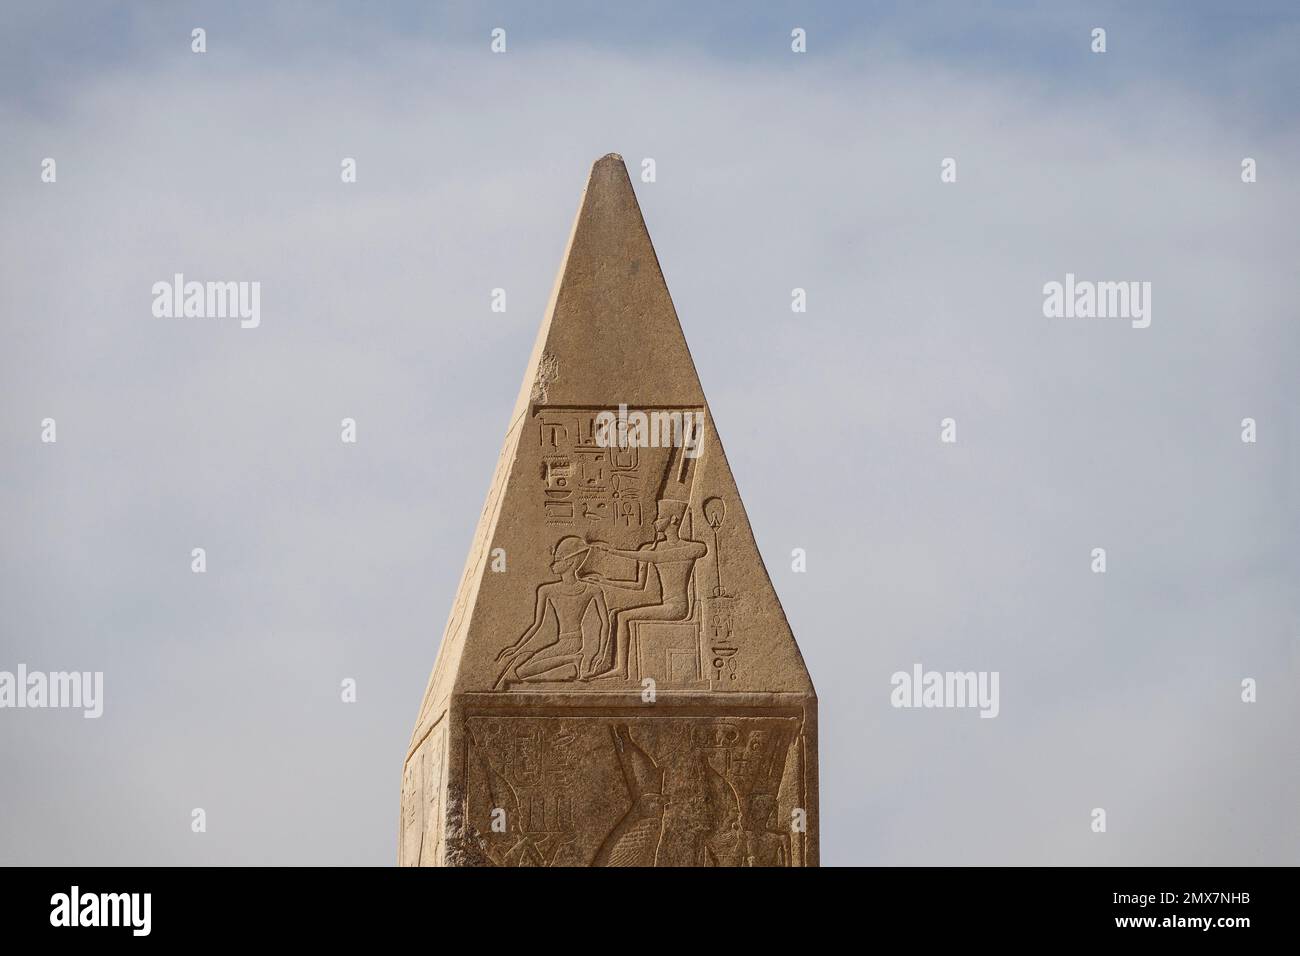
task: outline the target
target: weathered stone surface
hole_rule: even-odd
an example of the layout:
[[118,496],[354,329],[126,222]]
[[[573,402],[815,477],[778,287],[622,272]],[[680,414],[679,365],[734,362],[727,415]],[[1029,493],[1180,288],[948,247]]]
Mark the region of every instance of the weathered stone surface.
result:
[[[805,866],[818,864],[816,700],[811,681],[760,557],[622,159],[610,154],[594,164],[530,361],[406,758],[403,776],[399,860],[402,865]],[[622,447],[596,416],[622,406],[632,427]],[[637,429],[637,411],[657,426],[650,435]]]

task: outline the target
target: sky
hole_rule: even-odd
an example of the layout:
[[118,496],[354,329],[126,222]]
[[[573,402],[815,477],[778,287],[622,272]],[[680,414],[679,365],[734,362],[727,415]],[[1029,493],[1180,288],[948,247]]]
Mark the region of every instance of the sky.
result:
[[[393,864],[403,755],[589,164],[611,150],[624,156],[756,537],[819,694],[822,862],[831,865],[1300,864],[1300,428],[1297,424],[1300,14],[1286,3],[1014,4],[390,4],[0,4],[0,517],[0,669],[103,671],[104,713],[0,708],[0,864]],[[153,316],[152,285],[175,275],[261,282],[261,324]],[[891,707],[892,673],[925,669],[999,672],[1000,713]],[[1151,323],[1045,317],[1043,286],[1066,278],[1151,282]],[[357,444],[340,442],[340,420],[356,419]],[[807,53],[790,51],[792,28],[807,30]],[[207,53],[191,52],[192,28],[207,30]],[[506,53],[489,51],[493,28],[506,29]],[[343,158],[356,159],[357,182],[340,182]],[[507,289],[507,312],[490,310],[492,289]],[[1090,52],[1094,27],[1106,29],[1106,53]],[[194,547],[206,549],[207,572],[191,573]],[[793,288],[806,289],[807,312],[791,312]]]

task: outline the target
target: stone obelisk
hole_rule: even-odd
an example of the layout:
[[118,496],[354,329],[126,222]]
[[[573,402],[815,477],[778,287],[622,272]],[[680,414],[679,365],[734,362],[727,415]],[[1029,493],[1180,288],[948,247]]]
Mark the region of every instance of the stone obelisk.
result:
[[498,463],[407,753],[402,784],[399,860],[402,865],[811,866],[819,860],[816,694],[757,547],[623,161],[613,153],[594,163],[505,437]]

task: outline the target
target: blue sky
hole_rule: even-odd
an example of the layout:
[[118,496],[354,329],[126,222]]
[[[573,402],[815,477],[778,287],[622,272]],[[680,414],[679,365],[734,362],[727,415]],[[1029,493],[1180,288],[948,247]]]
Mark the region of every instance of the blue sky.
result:
[[[1293,863],[1300,858],[1300,766],[1295,759],[1300,501],[1295,263],[1300,257],[1296,67],[1300,20],[1287,3],[1111,5],[545,5],[138,5],[5,5],[0,40],[0,289],[3,476],[0,667],[104,670],[105,714],[0,713],[0,861],[85,863],[393,862],[401,759],[589,163],[611,150],[659,169],[637,193],[754,530],[819,692],[825,863]],[[173,273],[263,282],[263,322],[256,331],[153,319],[150,287]],[[889,675],[920,660],[926,667],[1001,671],[1000,716],[891,710]],[[1152,327],[1043,318],[1042,286],[1066,275],[1153,283]],[[358,455],[339,456],[341,417],[360,422]],[[1106,806],[1112,830],[1099,840],[1087,827],[1091,807]],[[209,810],[210,840],[188,830],[193,806]],[[509,54],[488,53],[489,30],[508,29]],[[188,572],[194,545],[209,548],[209,573]],[[793,25],[809,29],[809,53],[789,53]],[[1260,678],[1259,703],[1239,702],[1244,676]],[[358,704],[337,703],[344,676],[358,679]],[[43,417],[58,418],[58,445],[38,442]],[[958,445],[938,443],[940,420],[958,420]],[[1096,545],[1110,551],[1107,576],[1088,571]],[[208,29],[208,54],[190,53],[189,30]],[[1107,54],[1088,53],[1089,31],[1107,28]],[[492,288],[509,289],[507,314],[489,312]],[[358,183],[339,183],[344,156],[358,159]],[[42,158],[58,159],[58,184],[39,181]],[[809,312],[790,313],[791,288],[807,289]],[[1259,421],[1259,443],[1239,441],[1244,416]],[[808,551],[808,573],[789,570],[793,547]],[[944,157],[957,158],[958,182],[939,181]],[[1240,181],[1246,156],[1258,160],[1258,182]]]
[[[6,96],[12,105],[48,103],[76,83],[107,70],[136,68],[170,54],[160,38],[201,24],[249,56],[281,64],[318,56],[365,62],[369,52],[392,38],[472,48],[495,26],[506,27],[516,50],[548,46],[587,46],[634,56],[669,50],[701,55],[721,63],[762,65],[787,52],[791,27],[806,28],[813,52],[862,67],[883,55],[1030,83],[1065,93],[1084,93],[1152,82],[1225,98],[1248,97],[1256,109],[1283,110],[1297,90],[1297,26],[1294,5],[1284,1],[1243,4],[1224,0],[1217,2],[1080,3],[1070,4],[966,2],[868,3],[561,3],[367,3],[362,23],[354,3],[260,3],[133,5],[104,2],[4,5],[10,24],[2,41]],[[1104,71],[1082,76],[1091,28],[1108,29],[1109,49]]]

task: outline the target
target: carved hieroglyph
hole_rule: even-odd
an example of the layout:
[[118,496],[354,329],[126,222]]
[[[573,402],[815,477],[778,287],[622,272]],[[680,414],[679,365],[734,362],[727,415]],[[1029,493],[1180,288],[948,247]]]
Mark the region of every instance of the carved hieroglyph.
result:
[[816,698],[802,658],[763,565],[622,160],[610,154],[594,164],[530,361],[405,761],[398,860],[402,865],[805,866],[818,863]]

